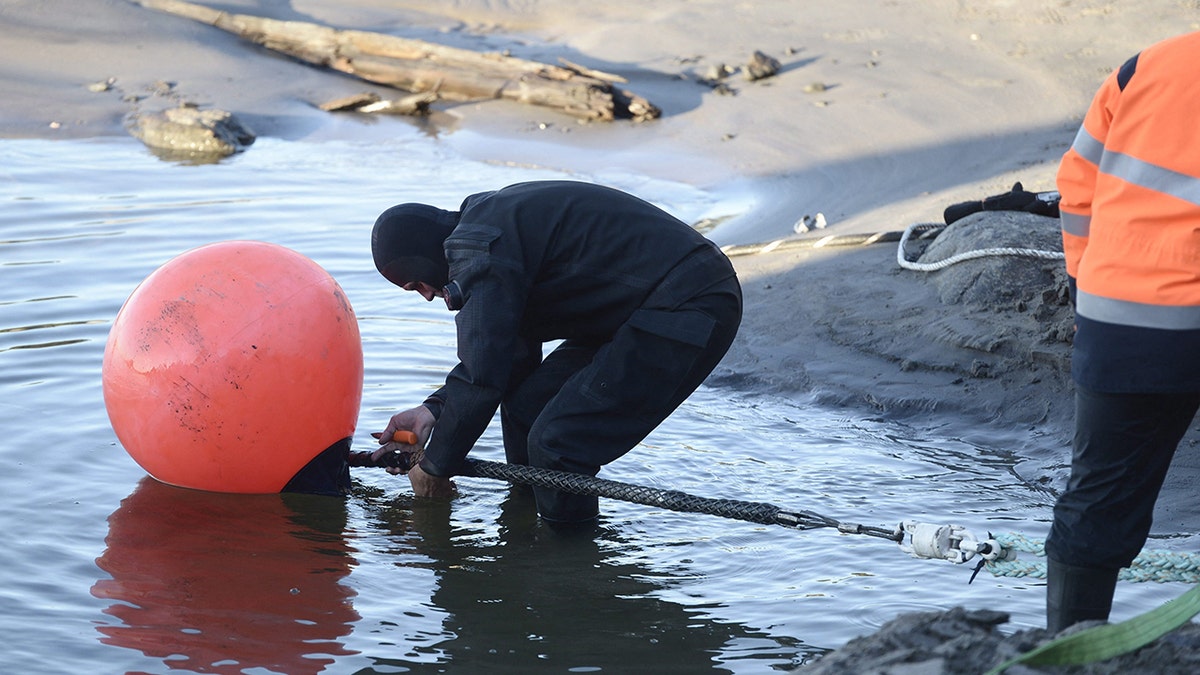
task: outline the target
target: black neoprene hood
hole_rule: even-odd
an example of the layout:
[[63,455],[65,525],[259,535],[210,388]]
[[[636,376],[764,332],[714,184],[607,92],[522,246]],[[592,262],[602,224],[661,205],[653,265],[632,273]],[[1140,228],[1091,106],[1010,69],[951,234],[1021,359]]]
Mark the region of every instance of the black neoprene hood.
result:
[[413,282],[423,282],[440,289],[448,283],[448,265],[445,258],[443,244],[457,223],[459,214],[423,204],[408,203],[394,206],[384,211],[376,220],[372,234],[372,252],[377,271],[395,285],[400,286]]

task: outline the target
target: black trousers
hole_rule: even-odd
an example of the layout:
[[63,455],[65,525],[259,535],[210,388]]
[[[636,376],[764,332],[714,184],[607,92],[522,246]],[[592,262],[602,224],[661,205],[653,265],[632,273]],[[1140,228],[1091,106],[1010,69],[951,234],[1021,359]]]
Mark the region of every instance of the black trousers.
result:
[[[595,476],[602,466],[627,453],[675,410],[709,375],[730,347],[741,319],[741,293],[736,278],[730,278],[680,302],[649,303],[636,311],[608,342],[599,345],[564,340],[501,404],[501,421],[508,462]],[[570,494],[544,488],[534,488],[540,515],[550,522],[586,522],[598,514],[598,499],[594,496]]]
[[1200,406],[1200,393],[1142,394],[1117,394],[1096,392],[1076,386],[1076,423],[1070,476],[1067,487],[1054,506],[1054,519],[1046,544],[1047,557],[1074,567],[1116,569],[1129,566],[1145,544],[1152,522],[1154,506],[1177,447]]

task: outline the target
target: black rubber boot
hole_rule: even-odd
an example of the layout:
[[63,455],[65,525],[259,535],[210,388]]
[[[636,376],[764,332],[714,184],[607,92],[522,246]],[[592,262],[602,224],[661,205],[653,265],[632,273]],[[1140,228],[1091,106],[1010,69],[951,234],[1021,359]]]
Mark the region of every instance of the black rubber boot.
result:
[[538,511],[542,519],[554,528],[568,530],[591,526],[596,522],[599,511],[598,496],[568,493],[542,487],[534,487]]
[[1110,612],[1119,569],[1100,569],[1071,566],[1048,558],[1047,563],[1047,593],[1046,600],[1047,630],[1055,634],[1076,623],[1094,620],[1107,621]]

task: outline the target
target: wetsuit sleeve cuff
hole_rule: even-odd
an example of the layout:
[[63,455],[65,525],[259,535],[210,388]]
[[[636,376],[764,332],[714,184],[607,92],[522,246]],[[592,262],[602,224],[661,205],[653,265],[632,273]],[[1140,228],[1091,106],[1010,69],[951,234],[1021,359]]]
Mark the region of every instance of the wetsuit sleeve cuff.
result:
[[456,474],[454,471],[438,465],[432,462],[428,457],[423,457],[419,463],[420,468],[427,474],[438,477],[450,477]]
[[445,404],[443,400],[434,396],[431,396],[424,401],[422,405],[428,409],[436,420],[440,419],[441,414]]

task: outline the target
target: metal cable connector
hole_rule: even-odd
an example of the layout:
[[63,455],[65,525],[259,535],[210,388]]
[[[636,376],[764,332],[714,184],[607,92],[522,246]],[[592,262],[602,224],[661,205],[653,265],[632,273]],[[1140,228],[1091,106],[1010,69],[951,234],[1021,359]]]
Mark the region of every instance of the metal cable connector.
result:
[[977,555],[988,561],[1001,561],[1016,558],[1015,553],[1004,547],[989,534],[989,538],[981,540],[963,526],[951,524],[934,524],[906,521],[901,525],[906,538],[900,542],[901,548],[915,557],[922,558],[948,560],[957,564],[965,563]]

